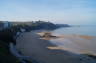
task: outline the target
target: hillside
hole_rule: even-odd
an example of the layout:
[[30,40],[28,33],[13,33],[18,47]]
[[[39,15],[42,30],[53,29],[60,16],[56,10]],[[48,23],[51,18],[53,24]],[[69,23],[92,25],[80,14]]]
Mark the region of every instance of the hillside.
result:
[[[17,58],[13,55],[10,53],[9,48],[9,43],[17,44],[16,43],[16,39],[18,36],[17,37],[18,33],[26,32],[29,32],[33,30],[45,29],[48,30],[53,30],[62,26],[57,26],[57,25],[50,22],[39,21],[33,22],[6,22],[6,23],[2,21],[0,24],[2,25],[0,32],[0,63],[19,63],[21,62],[17,59],[19,58]],[[4,24],[5,26],[7,24],[6,28],[4,28]]]

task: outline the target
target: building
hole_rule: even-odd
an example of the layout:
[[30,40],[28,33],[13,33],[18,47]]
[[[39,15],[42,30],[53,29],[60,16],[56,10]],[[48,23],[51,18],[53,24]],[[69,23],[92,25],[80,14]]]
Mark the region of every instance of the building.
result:
[[0,30],[1,30],[11,27],[11,23],[7,21],[0,21]]

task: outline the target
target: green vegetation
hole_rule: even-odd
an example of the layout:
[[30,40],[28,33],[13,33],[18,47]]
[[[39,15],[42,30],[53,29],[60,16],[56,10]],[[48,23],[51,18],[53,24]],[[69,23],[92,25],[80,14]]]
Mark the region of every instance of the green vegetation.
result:
[[69,27],[69,25],[67,24],[54,24],[50,22],[41,21],[39,20],[40,21],[36,21],[32,22],[34,21],[30,22],[19,22],[21,23],[17,22],[19,23],[15,22],[12,22],[13,25],[20,26],[22,28],[24,28],[28,31],[33,30],[44,29],[49,30],[53,30],[60,27]]
[[89,53],[87,54],[82,54],[86,56],[87,56],[96,60],[96,55],[94,55]]
[[2,41],[0,41],[0,63],[20,63],[20,61],[14,56],[10,53],[8,48],[9,48],[7,43],[6,43]]
[[15,36],[18,31],[20,31],[20,28],[17,26],[12,26],[12,27],[5,29],[4,28],[1,32],[0,30],[0,63],[19,63],[21,62],[17,59],[19,58],[17,58],[10,53],[9,48],[9,43],[11,42],[15,44],[16,44],[16,40]]

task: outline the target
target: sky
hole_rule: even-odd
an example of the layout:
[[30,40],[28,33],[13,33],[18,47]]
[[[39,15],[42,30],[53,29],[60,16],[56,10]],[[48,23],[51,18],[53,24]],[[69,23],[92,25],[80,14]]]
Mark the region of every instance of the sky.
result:
[[64,24],[62,23],[69,24],[96,24],[96,0],[0,0],[0,20],[3,21],[35,21],[39,20],[46,21],[50,21],[54,23],[60,23]]

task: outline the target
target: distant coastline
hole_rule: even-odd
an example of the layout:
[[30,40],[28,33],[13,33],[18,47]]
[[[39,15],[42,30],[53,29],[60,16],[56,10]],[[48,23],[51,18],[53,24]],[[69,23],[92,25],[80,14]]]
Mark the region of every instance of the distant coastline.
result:
[[36,21],[24,22],[14,22],[4,21],[0,21],[0,29],[10,28],[10,27],[14,26],[18,26],[19,28],[23,28],[29,30],[29,31],[32,30],[44,29],[48,30],[52,30],[62,27],[70,27],[70,25],[68,24],[55,24],[48,21],[49,22],[43,21],[42,21],[38,20],[40,21]]

